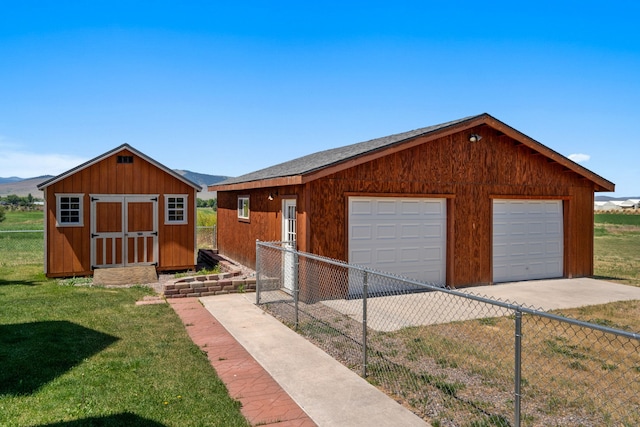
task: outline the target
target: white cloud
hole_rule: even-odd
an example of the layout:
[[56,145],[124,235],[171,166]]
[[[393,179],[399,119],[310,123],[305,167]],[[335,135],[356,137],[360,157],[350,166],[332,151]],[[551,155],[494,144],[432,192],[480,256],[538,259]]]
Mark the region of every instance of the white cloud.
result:
[[88,159],[68,155],[45,153],[33,153],[21,151],[16,151],[9,147],[0,145],[0,177],[11,177],[30,178],[45,175],[57,175],[79,165]]
[[591,156],[587,154],[577,153],[573,154],[569,154],[568,158],[577,163],[585,162],[589,161]]

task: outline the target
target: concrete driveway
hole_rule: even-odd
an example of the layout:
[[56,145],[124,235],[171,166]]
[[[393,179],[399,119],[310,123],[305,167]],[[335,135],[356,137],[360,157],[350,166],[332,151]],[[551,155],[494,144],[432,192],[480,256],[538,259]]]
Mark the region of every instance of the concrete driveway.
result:
[[[458,291],[500,301],[545,311],[557,309],[572,308],[629,300],[640,300],[640,287],[624,285],[588,278],[575,278],[505,283],[494,285],[459,289]],[[382,297],[370,298],[367,302],[367,323],[370,328],[380,331],[394,331],[405,327],[444,323],[488,317],[498,317],[512,314],[511,310],[438,291]],[[362,299],[327,301],[323,303],[333,309],[362,323]]]

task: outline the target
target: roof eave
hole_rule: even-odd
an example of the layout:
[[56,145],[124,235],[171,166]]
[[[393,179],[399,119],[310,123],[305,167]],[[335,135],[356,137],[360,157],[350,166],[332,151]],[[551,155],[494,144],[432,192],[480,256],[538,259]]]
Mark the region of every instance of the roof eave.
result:
[[207,187],[209,191],[237,191],[271,187],[278,187],[290,185],[298,185],[303,183],[302,175],[293,175],[295,176],[280,177],[236,183],[228,184],[223,183],[210,185]]

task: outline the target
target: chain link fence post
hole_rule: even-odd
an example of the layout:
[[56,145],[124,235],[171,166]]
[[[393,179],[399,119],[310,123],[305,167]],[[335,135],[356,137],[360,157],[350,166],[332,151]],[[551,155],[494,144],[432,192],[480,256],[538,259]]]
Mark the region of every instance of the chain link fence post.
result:
[[521,373],[522,363],[521,359],[522,341],[522,312],[520,309],[516,309],[515,314],[515,337],[514,378],[514,427],[520,427],[521,423],[520,421],[521,405]]
[[298,272],[299,262],[299,255],[297,250],[294,250],[294,263],[293,265],[294,269],[293,273],[294,277],[293,278],[293,282],[294,290],[293,290],[295,313],[295,330],[298,330],[299,324],[299,276]]
[[363,378],[367,378],[367,305],[368,283],[368,272],[363,270],[363,295],[362,299],[363,301],[362,308],[363,312],[362,314],[363,318],[362,327],[362,345],[363,351],[362,374]]
[[256,239],[256,296],[256,305],[260,304],[261,281],[261,273],[262,269],[261,260],[261,248],[259,244],[260,240]]

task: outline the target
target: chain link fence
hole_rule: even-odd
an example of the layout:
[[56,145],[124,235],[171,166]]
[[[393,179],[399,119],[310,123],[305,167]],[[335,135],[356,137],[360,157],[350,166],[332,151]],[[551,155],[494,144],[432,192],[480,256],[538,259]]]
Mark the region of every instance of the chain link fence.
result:
[[5,267],[10,267],[34,264],[42,264],[44,261],[44,230],[0,230],[0,266]]
[[293,250],[290,244],[257,242],[257,304],[294,329],[321,348],[435,426],[640,426],[640,335],[624,330],[568,318],[505,301],[493,300],[474,294],[421,283]]
[[217,226],[196,226],[196,249],[217,249]]
[[[0,230],[0,266],[9,267],[32,264],[42,264],[44,261],[44,230]],[[217,249],[217,231],[216,226],[204,227],[197,227],[196,238],[198,249]]]

